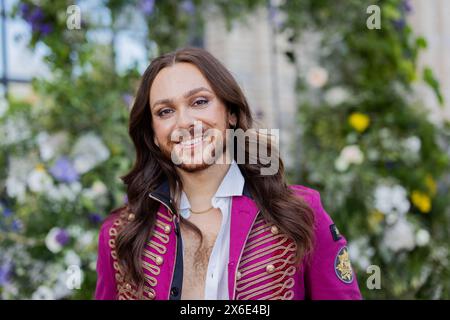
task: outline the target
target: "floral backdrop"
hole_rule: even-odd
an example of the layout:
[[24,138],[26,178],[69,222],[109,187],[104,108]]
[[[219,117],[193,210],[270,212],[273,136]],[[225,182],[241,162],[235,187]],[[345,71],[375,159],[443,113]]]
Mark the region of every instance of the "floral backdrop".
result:
[[[430,68],[418,68],[417,57],[426,47],[426,39],[414,36],[406,19],[412,8],[409,1],[395,0],[372,1],[350,0],[344,3],[328,0],[276,1],[268,7],[277,32],[287,35],[290,45],[284,53],[297,70],[298,118],[298,144],[291,146],[296,168],[288,173],[290,182],[305,184],[321,191],[323,203],[349,241],[350,254],[364,297],[368,299],[399,298],[437,299],[450,297],[449,236],[450,217],[449,192],[449,127],[436,125],[427,120],[426,107],[413,95],[415,82],[426,81],[442,103],[439,85]],[[114,40],[98,41],[93,32],[105,28],[114,33],[129,26],[136,17],[145,20],[144,39],[149,61],[159,53],[201,41],[206,9],[221,12],[230,28],[234,21],[243,19],[255,9],[267,5],[267,1],[140,0],[136,1],[106,0],[97,2],[77,1],[82,9],[81,29],[67,29],[67,9],[74,1],[36,1],[18,2],[12,14],[28,23],[30,32],[26,35],[31,49],[46,47],[45,60],[52,77],[32,79],[34,96],[24,100],[10,96],[0,104],[0,296],[6,299],[91,299],[94,291],[98,228],[111,209],[127,201],[120,179],[132,165],[134,152],[127,134],[127,118],[139,78],[138,65],[119,71]],[[366,8],[371,4],[378,4],[382,10],[380,31],[366,29]],[[370,290],[366,284],[370,264],[381,269],[381,289]],[[98,19],[100,12],[106,13],[106,21]],[[79,282],[70,277],[77,273]]]

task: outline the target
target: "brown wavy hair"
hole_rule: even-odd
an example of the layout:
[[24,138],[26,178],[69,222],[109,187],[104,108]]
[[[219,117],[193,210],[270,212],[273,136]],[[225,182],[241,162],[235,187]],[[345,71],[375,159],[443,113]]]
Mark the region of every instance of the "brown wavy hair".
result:
[[[135,146],[136,156],[133,169],[121,178],[127,187],[128,207],[135,215],[135,219],[126,224],[119,233],[116,242],[117,256],[121,267],[130,282],[135,284],[141,290],[144,283],[144,275],[141,264],[141,258],[144,246],[155,223],[159,202],[149,197],[148,194],[157,188],[163,180],[168,179],[171,195],[176,204],[180,193],[178,186],[182,186],[181,181],[177,174],[173,163],[167,160],[154,142],[154,134],[150,109],[149,96],[150,89],[155,78],[162,69],[181,62],[190,63],[196,66],[206,78],[217,96],[231,112],[237,115],[236,129],[246,130],[252,128],[253,122],[251,111],[244,95],[239,86],[231,74],[218,60],[205,50],[198,48],[185,48],[160,56],[154,59],[143,74],[131,112],[129,122],[129,134]],[[245,164],[238,164],[249,190],[261,213],[266,220],[279,226],[280,230],[295,242],[297,263],[312,249],[314,217],[310,207],[288,187],[284,177],[284,165],[277,155],[279,162],[278,171],[272,175],[261,175],[261,168],[268,166],[257,160],[255,165],[249,159],[248,146],[249,140],[245,139],[243,146],[234,144],[234,149],[243,148],[246,156]],[[202,239],[201,231],[193,224],[181,218],[182,223],[192,230]],[[269,145],[271,152],[275,151],[275,146]],[[237,151],[233,154],[236,161]]]

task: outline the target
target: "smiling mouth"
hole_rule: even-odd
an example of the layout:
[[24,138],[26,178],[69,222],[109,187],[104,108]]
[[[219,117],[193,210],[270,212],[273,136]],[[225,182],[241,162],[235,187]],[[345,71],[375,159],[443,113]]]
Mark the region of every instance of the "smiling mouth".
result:
[[201,143],[202,142],[210,142],[210,137],[204,136],[203,137],[199,137],[187,140],[185,140],[177,142],[181,147],[187,147],[187,148],[195,146]]
[[203,137],[198,137],[198,138],[186,140],[187,141],[182,141],[180,142],[181,146],[186,147],[192,146],[197,144],[203,140],[204,140]]

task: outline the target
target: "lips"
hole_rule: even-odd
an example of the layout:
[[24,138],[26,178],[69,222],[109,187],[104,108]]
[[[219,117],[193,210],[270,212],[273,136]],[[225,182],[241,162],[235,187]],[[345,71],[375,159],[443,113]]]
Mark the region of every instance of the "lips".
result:
[[181,146],[186,147],[192,146],[197,144],[203,140],[203,138],[202,137],[198,137],[198,138],[186,140],[184,142],[184,140],[180,142]]

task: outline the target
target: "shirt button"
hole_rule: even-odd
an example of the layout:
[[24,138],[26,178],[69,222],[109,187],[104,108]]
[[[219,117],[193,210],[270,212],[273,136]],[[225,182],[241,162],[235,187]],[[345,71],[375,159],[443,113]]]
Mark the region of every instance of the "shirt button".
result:
[[271,273],[275,271],[275,266],[271,264],[269,264],[268,266],[267,264],[266,271],[269,273]]
[[242,276],[241,272],[238,271],[236,275],[236,279],[239,280]]
[[163,262],[163,258],[161,256],[157,256],[155,260],[155,261],[157,265],[161,265]]
[[176,287],[172,287],[171,290],[171,296],[175,296],[174,297],[178,295],[179,291],[180,290]]
[[168,225],[164,227],[164,232],[167,234],[169,234],[171,230],[171,227]]
[[275,225],[271,227],[271,233],[275,235],[279,233],[279,231],[277,227],[277,225],[276,227]]

